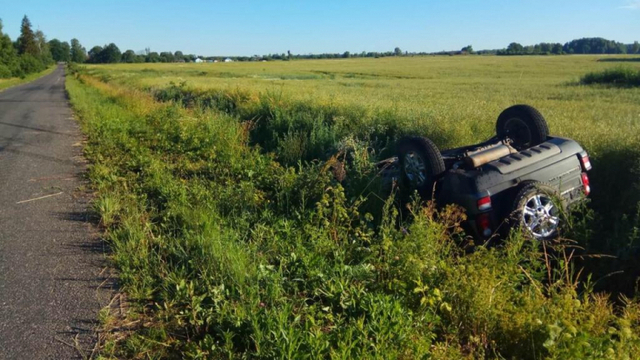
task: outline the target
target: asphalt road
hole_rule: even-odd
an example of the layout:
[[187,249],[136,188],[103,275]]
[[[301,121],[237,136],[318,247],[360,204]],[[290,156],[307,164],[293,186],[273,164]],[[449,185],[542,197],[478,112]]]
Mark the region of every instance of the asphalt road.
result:
[[63,68],[59,67],[51,74],[29,83],[0,92],[0,359],[70,359],[88,357],[95,342],[95,330],[98,311],[107,304],[111,285],[105,274],[105,249],[88,219],[86,194],[82,190],[84,184],[82,177],[85,165],[81,156],[81,133],[69,107],[64,88],[65,77]]

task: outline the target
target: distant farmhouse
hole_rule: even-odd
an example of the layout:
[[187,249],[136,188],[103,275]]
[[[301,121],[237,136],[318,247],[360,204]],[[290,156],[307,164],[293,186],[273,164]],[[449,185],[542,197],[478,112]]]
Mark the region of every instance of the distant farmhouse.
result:
[[[217,63],[220,61],[217,59],[209,59],[197,58],[193,61],[196,63]],[[231,58],[226,58],[223,60],[219,60],[222,62],[229,63],[235,61]]]

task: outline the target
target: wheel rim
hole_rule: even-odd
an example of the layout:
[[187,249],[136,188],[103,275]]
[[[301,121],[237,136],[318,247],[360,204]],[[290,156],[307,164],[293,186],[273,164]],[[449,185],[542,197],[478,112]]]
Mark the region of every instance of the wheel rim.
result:
[[518,118],[512,118],[507,121],[504,128],[506,133],[506,136],[513,141],[515,146],[525,147],[532,143],[532,137],[530,129],[524,121]]
[[426,180],[427,176],[426,171],[426,167],[424,161],[420,155],[415,152],[411,151],[406,153],[404,157],[404,171],[406,176],[409,180],[414,186],[421,186]]
[[537,239],[544,239],[554,235],[557,231],[559,224],[558,210],[551,197],[544,194],[535,194],[527,199],[522,210],[522,222],[529,232]]

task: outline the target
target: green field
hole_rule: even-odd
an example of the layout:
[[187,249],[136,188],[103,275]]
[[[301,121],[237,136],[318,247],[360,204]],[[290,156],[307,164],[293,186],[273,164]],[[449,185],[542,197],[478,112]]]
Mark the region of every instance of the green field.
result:
[[[597,56],[486,57],[468,56],[197,64],[93,65],[75,69],[66,86],[88,139],[85,152],[92,164],[89,175],[96,194],[94,206],[111,247],[122,287],[131,302],[127,315],[106,311],[102,322],[108,331],[100,350],[103,357],[174,358],[451,358],[595,358],[633,358],[640,350],[640,305],[633,299],[640,270],[636,263],[640,237],[640,88],[579,84],[584,74],[621,66],[640,69],[640,62],[599,61]],[[547,117],[552,134],[577,139],[591,154],[593,201],[567,223],[566,240],[545,249],[515,233],[500,246],[471,245],[457,225],[464,215],[454,208],[437,211],[429,204],[414,203],[408,212],[377,185],[375,162],[392,154],[395,141],[404,134],[425,134],[443,149],[492,137],[499,111],[518,102],[533,105]],[[343,166],[347,179],[339,183],[332,174]]]
[[322,106],[343,107],[355,106],[366,110],[366,116],[389,111],[408,128],[427,134],[435,131],[445,133],[448,139],[438,144],[445,147],[460,145],[492,136],[497,113],[514,103],[528,103],[539,109],[549,120],[552,133],[576,138],[593,152],[612,147],[612,142],[625,146],[638,143],[640,134],[640,89],[615,89],[574,85],[585,73],[615,67],[623,64],[640,69],[640,63],[597,62],[602,56],[540,57],[488,57],[431,57],[275,62],[197,64],[143,64],[88,67],[91,73],[141,88],[162,88],[173,82],[186,81],[188,87],[205,90],[209,89],[231,91],[239,89],[254,92],[269,93]]

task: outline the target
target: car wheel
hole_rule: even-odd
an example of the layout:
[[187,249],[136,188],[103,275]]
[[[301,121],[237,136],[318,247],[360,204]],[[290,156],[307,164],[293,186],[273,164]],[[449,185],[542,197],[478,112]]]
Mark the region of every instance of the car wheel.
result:
[[504,141],[509,139],[513,147],[518,150],[522,150],[539,144],[545,141],[549,134],[548,125],[542,114],[532,107],[527,105],[516,105],[506,109],[499,115],[496,125],[496,131],[498,138]]
[[397,153],[399,161],[402,183],[412,190],[417,190],[420,195],[424,198],[431,198],[433,191],[433,187],[437,179],[445,170],[444,162],[441,153],[435,144],[429,139],[422,137],[405,137],[400,140],[397,145]]
[[562,209],[564,206],[557,191],[551,186],[541,183],[533,182],[523,186],[516,196],[512,209],[511,216],[511,220],[514,228],[524,231],[528,235],[540,241],[552,240],[558,236],[561,224]]

